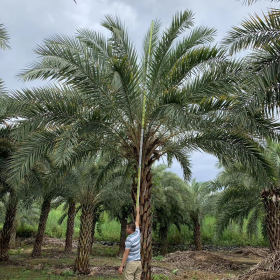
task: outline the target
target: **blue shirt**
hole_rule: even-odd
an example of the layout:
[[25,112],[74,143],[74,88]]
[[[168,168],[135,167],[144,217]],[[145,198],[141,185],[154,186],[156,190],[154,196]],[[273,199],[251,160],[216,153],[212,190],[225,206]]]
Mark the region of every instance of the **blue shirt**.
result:
[[125,248],[130,250],[129,253],[127,260],[127,262],[141,260],[140,249],[141,251],[141,236],[139,227],[136,227],[136,228],[135,232],[129,235],[128,236],[125,243]]

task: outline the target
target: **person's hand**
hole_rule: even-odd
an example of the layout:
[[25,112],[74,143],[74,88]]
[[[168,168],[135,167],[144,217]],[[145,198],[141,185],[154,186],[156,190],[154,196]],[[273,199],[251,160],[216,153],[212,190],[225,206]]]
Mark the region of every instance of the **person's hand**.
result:
[[123,266],[120,266],[118,270],[120,275],[121,274],[123,273]]

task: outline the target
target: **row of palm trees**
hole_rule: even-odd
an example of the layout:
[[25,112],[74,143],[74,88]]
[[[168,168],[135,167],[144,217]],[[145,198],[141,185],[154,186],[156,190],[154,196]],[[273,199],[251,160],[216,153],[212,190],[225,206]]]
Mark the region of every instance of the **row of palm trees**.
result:
[[[28,180],[42,162],[49,161],[54,173],[41,169],[48,185],[62,178],[80,162],[85,163],[89,157],[96,159],[102,155],[106,155],[106,166],[103,170],[98,186],[106,179],[108,172],[117,166],[131,166],[131,188],[132,198],[135,203],[137,190],[136,173],[139,155],[143,95],[146,100],[146,115],[143,141],[140,204],[142,243],[141,250],[143,270],[142,279],[151,279],[152,237],[152,222],[151,199],[153,186],[152,167],[155,162],[164,156],[171,162],[175,159],[181,164],[186,180],[190,177],[190,153],[195,150],[201,150],[215,155],[226,168],[238,163],[252,176],[257,175],[265,181],[274,178],[273,169],[264,154],[267,139],[278,140],[278,126],[273,115],[277,112],[279,98],[278,51],[279,11],[272,11],[262,19],[257,17],[243,22],[242,27],[235,27],[224,40],[222,47],[212,45],[216,31],[206,27],[194,27],[193,13],[187,10],[175,14],[168,28],[162,31],[159,22],[153,22],[144,39],[143,54],[139,57],[136,50],[119,18],[107,16],[101,25],[110,33],[109,37],[91,30],[79,29],[74,37],[58,35],[46,40],[36,50],[39,59],[19,75],[23,80],[46,79],[52,82],[48,87],[18,90],[3,96],[2,101],[6,109],[2,116],[2,120],[8,120],[15,151],[8,156],[8,178],[4,179],[10,185],[17,186]],[[88,266],[89,239],[92,229],[92,207],[98,195],[94,193],[81,200],[82,213],[78,256],[75,267],[79,272]],[[243,60],[235,60],[229,55],[249,47],[254,50]],[[278,193],[277,184],[270,184],[268,198]],[[47,202],[43,207],[47,212],[50,206]],[[96,178],[94,170],[89,173]]]

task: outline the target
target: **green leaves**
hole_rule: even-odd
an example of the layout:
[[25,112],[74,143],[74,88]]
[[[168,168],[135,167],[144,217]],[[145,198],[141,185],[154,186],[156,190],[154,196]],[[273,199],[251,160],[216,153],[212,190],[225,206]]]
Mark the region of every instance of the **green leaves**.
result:
[[174,16],[172,22],[170,26],[162,35],[162,36],[154,50],[152,59],[151,60],[149,68],[150,81],[150,85],[151,89],[155,86],[156,81],[160,78],[160,74],[162,66],[168,52],[174,41],[180,34],[193,25],[193,15],[191,11],[187,10],[186,11],[178,13]]
[[229,32],[227,37],[224,40],[224,44],[229,45],[231,53],[235,53],[243,49],[252,48],[260,48],[274,40],[276,40],[279,38],[280,22],[280,18],[274,13],[271,12],[266,15],[263,15],[263,19],[257,15],[249,17],[250,19],[243,21],[241,27],[234,27],[232,31]]
[[11,174],[10,180],[14,182],[18,182],[23,179],[25,175],[29,173],[36,163],[48,155],[52,150],[54,146],[55,142],[55,133],[48,131],[38,131],[34,132],[30,135],[25,140],[21,142],[21,147],[17,151],[11,158],[10,165],[10,176]]
[[250,48],[254,50],[246,59],[247,66],[243,78],[243,84],[246,91],[254,94],[256,100],[270,113],[274,113],[275,109],[279,104],[279,59],[280,55],[279,50],[279,41],[280,23],[279,10],[275,9],[270,11],[261,18],[260,16],[256,15],[247,20],[243,21],[241,27],[234,27],[233,29],[224,40],[225,45],[229,46],[230,53],[233,53]]

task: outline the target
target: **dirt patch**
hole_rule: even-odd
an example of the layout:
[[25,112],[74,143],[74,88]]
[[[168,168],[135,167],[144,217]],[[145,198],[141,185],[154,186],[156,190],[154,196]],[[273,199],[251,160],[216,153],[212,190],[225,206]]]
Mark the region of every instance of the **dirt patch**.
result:
[[[65,240],[56,238],[51,238],[46,236],[44,237],[43,246],[48,247],[55,248],[60,247],[64,247],[65,245]],[[72,248],[75,249],[78,247],[78,242],[75,240],[73,240],[72,244]]]
[[152,273],[155,274],[159,274],[169,276],[171,275],[171,271],[168,269],[162,267],[158,267],[154,266],[152,268]]
[[203,251],[186,251],[182,252],[178,251],[167,255],[164,260],[164,261],[169,263],[173,263],[177,268],[184,269],[194,268],[200,270],[207,270],[213,272],[220,272],[232,270],[238,270],[240,267],[229,260],[223,258],[211,252]]
[[[65,245],[65,241],[66,240],[57,238],[53,238],[46,236],[44,236],[43,243],[41,244],[45,247],[56,248],[63,248]],[[34,238],[26,238],[20,242],[22,247],[23,244],[24,245],[33,245],[34,243]],[[74,240],[73,241],[72,246],[75,250],[78,246],[78,241]]]
[[[91,276],[112,276],[118,274],[118,270],[119,266],[100,266],[96,267],[91,267],[90,277]],[[159,267],[152,267],[152,273],[156,274],[160,274],[168,276],[172,275],[171,274],[171,272],[167,269]]]
[[116,266],[101,266],[99,267],[91,267],[90,277],[91,276],[101,276],[108,275],[106,276],[116,275],[118,272],[118,267]]
[[184,272],[179,275],[181,276],[174,278],[176,279],[184,280],[182,279],[191,280],[218,280],[223,278],[226,276],[228,276],[228,273],[216,273],[205,271],[194,270],[190,270],[188,271],[184,271]]

